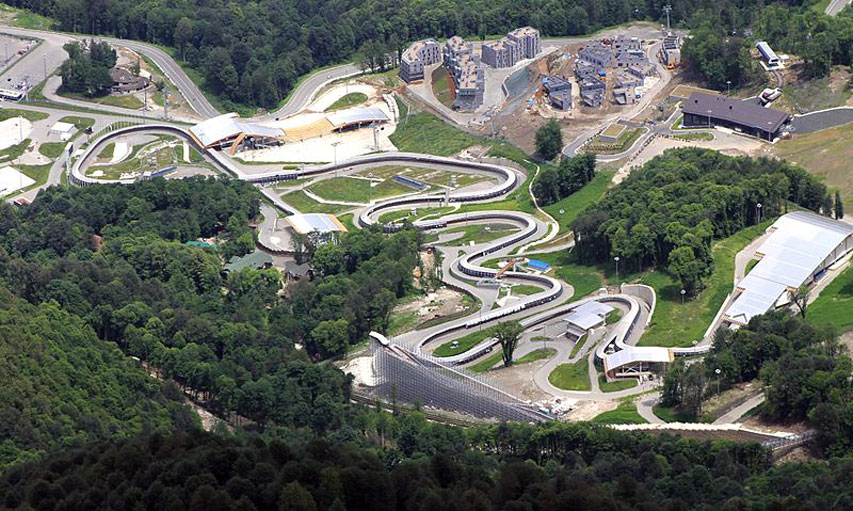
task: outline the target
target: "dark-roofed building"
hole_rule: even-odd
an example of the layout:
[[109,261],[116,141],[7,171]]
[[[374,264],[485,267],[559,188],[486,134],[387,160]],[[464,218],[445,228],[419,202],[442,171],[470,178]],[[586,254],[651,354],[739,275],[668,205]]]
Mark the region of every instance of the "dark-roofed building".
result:
[[225,272],[237,271],[248,268],[253,269],[264,269],[272,267],[273,263],[272,257],[268,254],[264,252],[257,251],[243,256],[233,256],[224,267]]
[[784,124],[790,120],[790,115],[784,112],[760,106],[752,102],[701,93],[693,93],[682,106],[683,116],[683,126],[688,127],[700,127],[721,126],[768,140],[775,138]]
[[124,93],[137,91],[145,89],[150,83],[149,79],[135,75],[125,68],[115,67],[108,71],[113,82],[111,89],[115,92],[120,92]]

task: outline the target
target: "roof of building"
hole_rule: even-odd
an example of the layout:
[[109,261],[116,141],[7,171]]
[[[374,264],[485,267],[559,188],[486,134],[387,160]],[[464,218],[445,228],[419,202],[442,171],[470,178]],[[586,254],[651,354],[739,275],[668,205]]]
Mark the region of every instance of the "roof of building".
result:
[[71,123],[60,122],[56,122],[50,129],[50,131],[58,132],[63,133],[69,133],[75,129],[75,125]]
[[190,132],[199,140],[203,146],[208,147],[243,134],[249,136],[282,139],[285,135],[284,130],[259,124],[251,123],[240,120],[236,113],[229,113],[208,119],[190,128]]
[[120,67],[114,67],[109,70],[110,76],[114,82],[121,83],[126,83],[134,81],[140,79],[128,70]]
[[778,60],[779,58],[775,52],[772,49],[767,42],[763,41],[759,41],[756,45],[757,49],[761,52],[764,57],[769,60]]
[[741,293],[724,313],[729,319],[745,324],[754,316],[762,314],[771,309],[787,289],[795,289],[805,282],[820,268],[822,264],[848,237],[853,236],[853,226],[806,211],[797,211],[781,216],[766,230],[771,234],[756,251],[761,258],[746,277],[735,286]]
[[299,264],[294,261],[286,261],[284,264],[284,271],[289,274],[294,276],[301,277],[307,276],[312,269],[310,263],[305,263]]
[[237,271],[248,268],[255,269],[260,269],[267,265],[272,265],[273,261],[272,257],[267,253],[258,251],[242,256],[233,256],[223,268],[227,271]]
[[529,267],[537,270],[544,271],[550,269],[551,265],[543,261],[531,259],[525,264]]
[[540,32],[536,29],[530,26],[521,27],[516,29],[508,34],[512,35],[516,37],[533,36],[539,36]]
[[332,215],[326,214],[300,214],[286,217],[286,220],[295,231],[300,234],[307,234],[313,232],[347,232],[346,228],[337,218]]
[[751,102],[716,95],[694,92],[683,105],[682,109],[685,114],[689,114],[705,116],[709,115],[714,118],[723,120],[772,133],[777,131],[788,119],[789,115],[784,112],[759,106]]
[[437,41],[431,38],[428,39],[420,40],[413,43],[403,52],[402,59],[408,62],[414,62],[421,59],[420,52],[424,49],[431,45],[438,45]]
[[381,108],[373,107],[365,108],[352,108],[333,112],[326,116],[330,123],[337,128],[353,124],[372,122],[386,122],[390,120],[387,114]]
[[667,363],[672,362],[674,356],[669,349],[661,347],[637,347],[633,346],[628,349],[622,350],[604,357],[604,367],[606,372],[612,371],[629,364],[642,362],[649,363]]

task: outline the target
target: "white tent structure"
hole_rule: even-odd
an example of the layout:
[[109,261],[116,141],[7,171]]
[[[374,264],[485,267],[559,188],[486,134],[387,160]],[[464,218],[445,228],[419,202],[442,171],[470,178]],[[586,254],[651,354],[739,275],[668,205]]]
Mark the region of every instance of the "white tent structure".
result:
[[755,251],[759,261],[744,279],[736,284],[733,301],[724,313],[724,318],[732,327],[746,325],[751,318],[773,309],[790,303],[793,295],[802,284],[809,285],[821,278],[827,268],[853,250],[853,226],[811,212],[797,211],[782,216],[766,230],[771,236]]

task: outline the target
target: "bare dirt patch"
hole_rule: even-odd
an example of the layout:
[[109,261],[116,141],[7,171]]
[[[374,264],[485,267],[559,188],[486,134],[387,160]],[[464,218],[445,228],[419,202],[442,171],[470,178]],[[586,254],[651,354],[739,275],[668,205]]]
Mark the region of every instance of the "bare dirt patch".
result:
[[787,463],[797,463],[809,461],[813,461],[820,458],[806,446],[798,446],[774,462],[774,464],[779,465]]
[[508,368],[502,367],[489,371],[488,375],[490,379],[494,380],[500,384],[503,388],[507,388],[512,395],[526,400],[537,401],[547,400],[551,397],[542,391],[534,382],[534,373],[548,361],[546,360],[519,365],[514,365]]
[[417,299],[407,303],[402,304],[395,308],[392,314],[396,315],[398,314],[403,315],[411,313],[417,314],[417,318],[416,325],[426,321],[438,319],[463,312],[467,307],[464,298],[466,295],[446,287],[442,287],[435,291],[422,296]]
[[619,404],[615,399],[608,401],[580,401],[576,403],[574,409],[563,417],[569,421],[588,421],[603,413],[616,409]]

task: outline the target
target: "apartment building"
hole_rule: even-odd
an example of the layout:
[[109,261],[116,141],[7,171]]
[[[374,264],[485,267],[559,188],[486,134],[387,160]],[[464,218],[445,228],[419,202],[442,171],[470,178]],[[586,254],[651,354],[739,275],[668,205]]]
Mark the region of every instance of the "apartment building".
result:
[[514,30],[507,35],[508,39],[514,42],[519,46],[522,59],[529,58],[535,58],[537,54],[541,52],[541,37],[538,29],[527,26]]
[[595,65],[602,69],[612,66],[613,60],[613,50],[608,46],[596,41],[580,49],[578,55],[579,59],[586,61]]
[[403,53],[401,57],[400,77],[406,82],[410,83],[424,79],[424,69],[428,66],[435,64],[441,61],[441,47],[438,42],[431,38],[418,41],[409,46]]
[[474,53],[473,46],[457,35],[446,41],[443,50],[443,63],[452,77],[456,86],[456,99],[453,105],[453,109],[466,110],[472,110],[482,105],[485,88],[485,74],[481,63],[480,56]]
[[562,76],[552,75],[543,79],[543,87],[548,95],[550,104],[555,108],[565,111],[572,109],[572,84]]
[[681,64],[680,44],[680,40],[678,36],[669,33],[664,39],[661,50],[661,56],[662,60],[669,68],[673,68]]
[[520,45],[505,37],[499,40],[489,42],[482,44],[482,62],[494,68],[505,68],[514,66],[517,62],[523,58]]

